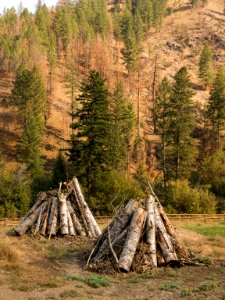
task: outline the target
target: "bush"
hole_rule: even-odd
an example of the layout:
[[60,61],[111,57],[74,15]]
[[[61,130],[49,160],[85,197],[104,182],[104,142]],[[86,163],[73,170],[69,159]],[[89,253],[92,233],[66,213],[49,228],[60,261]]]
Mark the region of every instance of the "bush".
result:
[[221,149],[214,154],[212,156],[208,157],[202,162],[201,167],[201,179],[203,183],[208,184],[211,186],[211,191],[216,194],[220,196],[225,197],[225,154]]
[[125,203],[131,199],[138,200],[142,198],[144,194],[140,185],[134,178],[126,178],[126,175],[124,173],[116,171],[112,171],[104,174],[99,178],[95,187],[95,194],[89,195],[89,201],[92,208],[97,214],[111,214],[117,206],[121,204],[121,203]]
[[166,208],[168,212],[172,213],[176,212],[177,213],[215,213],[216,204],[216,200],[215,196],[205,189],[201,188],[193,188],[189,186],[188,181],[184,180],[184,181],[179,180],[175,182],[171,182],[168,188],[167,195],[165,202]]
[[28,180],[21,173],[21,169],[11,172],[3,172],[0,176],[0,217],[20,217],[26,213],[29,208],[31,201],[30,184]]

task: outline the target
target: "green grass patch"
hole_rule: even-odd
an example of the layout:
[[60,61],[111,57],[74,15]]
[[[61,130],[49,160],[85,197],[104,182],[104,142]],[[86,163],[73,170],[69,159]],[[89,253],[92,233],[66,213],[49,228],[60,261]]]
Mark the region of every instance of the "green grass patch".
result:
[[80,281],[85,283],[90,286],[94,288],[105,287],[111,286],[110,285],[110,280],[105,276],[96,275],[80,276],[73,275],[69,275],[65,277],[66,282],[67,281]]
[[181,293],[181,297],[185,297],[190,296],[192,295],[192,291],[190,290],[183,290]]
[[209,237],[225,237],[225,223],[208,224],[202,223],[197,223],[195,224],[188,224],[185,226],[183,227],[186,228],[188,230],[199,233],[200,234]]
[[180,288],[176,283],[170,282],[166,282],[168,283],[164,283],[160,288],[162,290],[168,291],[172,291],[179,290]]
[[195,290],[194,288],[193,292],[202,292],[215,290],[218,286],[215,282],[206,282],[202,284],[197,288]]

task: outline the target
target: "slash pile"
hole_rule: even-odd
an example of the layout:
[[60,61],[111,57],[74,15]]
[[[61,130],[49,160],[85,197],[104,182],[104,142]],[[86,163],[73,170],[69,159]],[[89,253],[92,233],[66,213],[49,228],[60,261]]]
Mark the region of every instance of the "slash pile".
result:
[[60,186],[59,191],[53,190],[46,192],[42,192],[37,195],[37,201],[28,213],[23,219],[20,224],[18,224],[14,230],[18,235],[22,235],[26,233],[31,233],[35,235],[39,235],[51,237],[58,235],[66,236],[64,235],[75,236],[77,235],[82,236],[88,236],[94,238],[100,235],[101,231],[85,200],[80,188],[77,178],[73,178],[71,182],[68,183],[66,190],[62,191]]
[[146,200],[140,203],[130,200],[125,207],[119,210],[111,222],[104,230],[97,240],[87,262],[88,266],[96,271],[104,270],[109,267],[122,272],[136,271],[137,272],[146,272],[155,267],[169,265],[172,267],[177,267],[190,261],[190,253],[178,235],[168,218],[156,196],[148,196]]

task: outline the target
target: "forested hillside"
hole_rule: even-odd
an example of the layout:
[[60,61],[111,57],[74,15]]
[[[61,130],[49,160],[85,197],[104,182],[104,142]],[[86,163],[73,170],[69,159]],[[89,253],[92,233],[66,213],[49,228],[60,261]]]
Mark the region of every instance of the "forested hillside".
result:
[[0,216],[22,216],[31,204],[34,195],[40,190],[57,187],[59,183],[76,174],[82,183],[86,196],[96,213],[111,213],[116,205],[131,198],[141,199],[148,188],[148,180],[154,185],[168,212],[199,213],[225,212],[225,169],[224,136],[225,114],[225,12],[223,0],[168,1],[164,0],[129,0],[125,1],[85,0],[75,1],[60,1],[56,7],[48,8],[39,0],[34,15],[21,6],[17,11],[13,8],[4,11],[0,18],[0,175]]

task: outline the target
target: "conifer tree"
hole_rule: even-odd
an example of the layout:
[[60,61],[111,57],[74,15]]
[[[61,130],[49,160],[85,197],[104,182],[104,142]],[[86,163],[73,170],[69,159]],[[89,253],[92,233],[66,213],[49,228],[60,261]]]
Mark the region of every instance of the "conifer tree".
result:
[[56,38],[54,33],[52,33],[49,37],[49,39],[47,47],[47,57],[49,72],[49,91],[50,95],[52,91],[52,82],[54,74],[55,69],[57,65],[57,61],[56,44]]
[[53,170],[52,179],[52,183],[57,186],[60,182],[64,182],[66,180],[67,176],[67,168],[66,163],[62,155],[61,151],[59,151]]
[[171,140],[170,144],[171,158],[170,167],[172,176],[176,179],[180,179],[183,177],[188,177],[190,174],[194,160],[195,150],[194,141],[191,135],[193,129],[195,125],[194,109],[193,104],[191,99],[194,92],[190,88],[190,78],[188,73],[186,67],[182,67],[175,75],[175,82],[172,89],[170,108],[170,125],[169,131]]
[[206,43],[201,54],[199,65],[199,70],[200,78],[201,78],[204,85],[207,86],[211,84],[213,79],[213,75],[212,60],[212,54],[210,49],[207,43]]
[[218,71],[212,87],[211,94],[208,105],[207,106],[206,115],[208,119],[211,123],[216,134],[217,138],[217,144],[219,148],[221,145],[221,131],[224,127],[225,121],[225,73],[224,68],[221,67]]
[[122,85],[118,84],[116,87],[112,98],[110,110],[111,116],[111,124],[110,139],[109,141],[111,154],[110,157],[111,165],[112,169],[119,171],[125,171],[127,166],[127,162],[129,154],[130,142],[132,134],[134,123],[134,114],[132,105],[125,99],[124,93]]
[[72,126],[74,133],[71,138],[72,147],[70,151],[70,159],[73,163],[76,175],[80,177],[85,182],[89,192],[94,191],[94,186],[103,172],[107,171],[110,165],[109,156],[109,145],[110,119],[108,97],[108,92],[104,82],[99,72],[95,71],[91,71],[88,78],[87,82],[83,83],[81,90],[81,94],[77,100],[81,106],[74,115],[74,122]]
[[159,135],[161,140],[159,155],[159,160],[160,168],[163,173],[163,177],[164,187],[166,187],[166,183],[168,178],[168,167],[167,165],[169,161],[169,146],[171,142],[170,129],[170,124],[171,100],[172,86],[167,77],[164,77],[162,81],[158,87],[156,95],[156,104],[153,113],[155,114],[156,122],[157,135]]
[[18,145],[19,158],[21,162],[25,163],[30,171],[35,175],[41,174],[43,170],[42,165],[43,165],[41,157],[41,144],[45,127],[44,123],[45,101],[45,90],[43,82],[38,70],[35,67],[31,70],[20,68],[17,72],[14,87],[12,93],[15,103],[19,106],[23,126],[23,130],[22,134],[21,139]]

